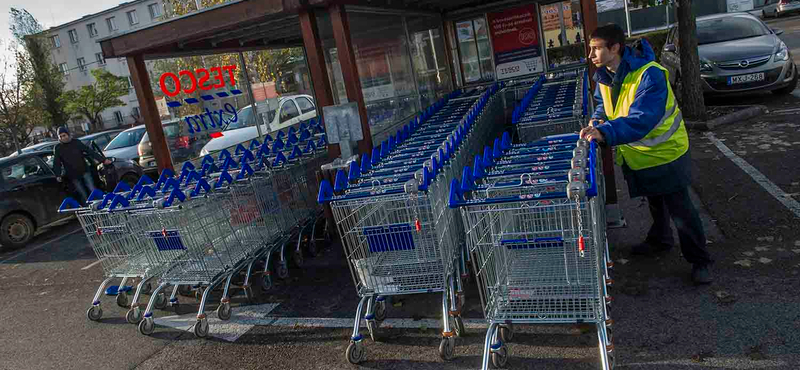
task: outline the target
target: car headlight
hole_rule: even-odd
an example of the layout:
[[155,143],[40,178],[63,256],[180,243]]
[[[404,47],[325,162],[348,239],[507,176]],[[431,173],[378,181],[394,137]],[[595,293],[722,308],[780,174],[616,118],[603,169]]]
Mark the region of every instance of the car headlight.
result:
[[775,54],[775,60],[778,61],[787,61],[789,58],[789,52],[787,47],[785,43],[781,42],[779,47],[779,51]]
[[703,72],[711,72],[712,70],[712,65],[705,61],[700,60],[700,71]]

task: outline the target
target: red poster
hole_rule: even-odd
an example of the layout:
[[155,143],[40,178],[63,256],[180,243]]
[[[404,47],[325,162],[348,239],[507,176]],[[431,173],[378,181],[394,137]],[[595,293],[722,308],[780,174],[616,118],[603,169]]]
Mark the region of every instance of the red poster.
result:
[[499,79],[539,72],[542,70],[541,55],[539,40],[539,29],[538,25],[536,7],[532,4],[487,14],[495,59],[496,69],[496,74]]

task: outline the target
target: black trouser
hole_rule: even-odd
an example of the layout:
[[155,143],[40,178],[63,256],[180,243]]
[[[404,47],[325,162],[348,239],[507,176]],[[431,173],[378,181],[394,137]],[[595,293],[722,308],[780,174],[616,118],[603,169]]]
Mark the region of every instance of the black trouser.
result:
[[713,262],[706,247],[706,241],[704,229],[698,213],[689,195],[688,187],[680,191],[662,195],[648,196],[649,209],[654,221],[646,239],[650,244],[674,246],[673,232],[670,223],[670,217],[677,228],[682,254],[687,261],[693,264],[708,264]]

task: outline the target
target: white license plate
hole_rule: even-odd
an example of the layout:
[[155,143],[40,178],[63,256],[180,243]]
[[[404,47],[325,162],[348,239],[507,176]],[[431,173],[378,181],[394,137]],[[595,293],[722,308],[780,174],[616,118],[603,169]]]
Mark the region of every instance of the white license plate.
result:
[[765,73],[755,73],[753,74],[742,75],[736,76],[732,76],[728,78],[728,85],[740,84],[745,83],[756,82],[765,80]]

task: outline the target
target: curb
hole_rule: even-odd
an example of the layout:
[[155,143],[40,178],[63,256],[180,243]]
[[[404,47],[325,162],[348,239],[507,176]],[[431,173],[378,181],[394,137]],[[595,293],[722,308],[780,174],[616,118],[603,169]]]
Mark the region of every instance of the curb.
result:
[[709,121],[701,122],[695,122],[685,121],[684,124],[689,129],[701,131],[709,131],[714,129],[719,126],[726,125],[736,122],[746,120],[759,115],[765,114],[767,111],[767,107],[762,105],[754,105],[738,111],[722,116],[716,118]]

